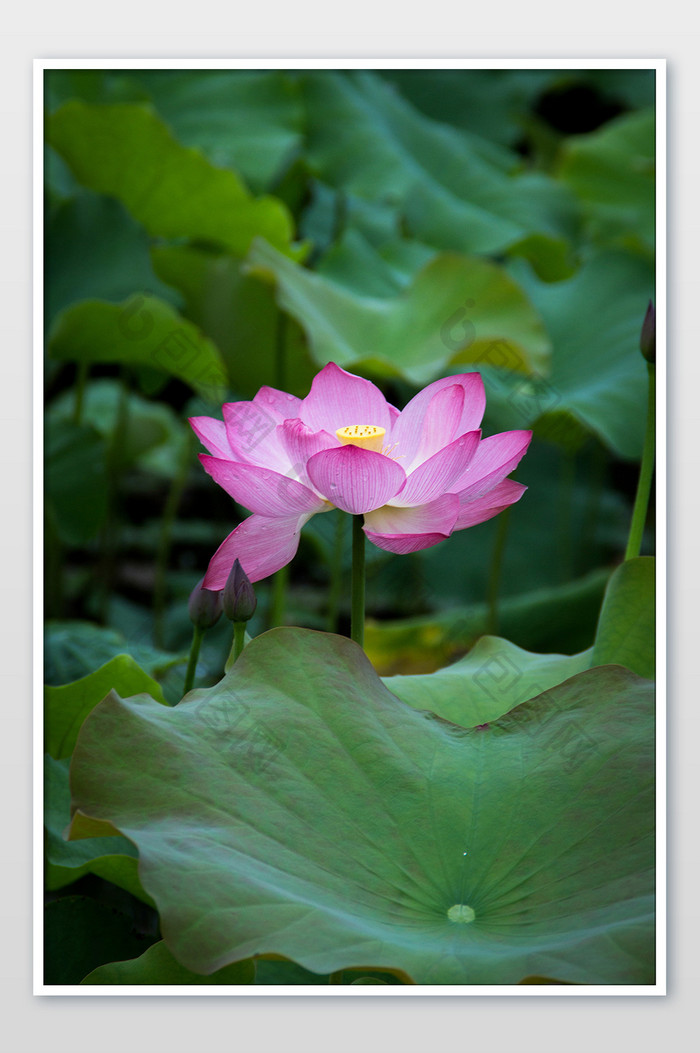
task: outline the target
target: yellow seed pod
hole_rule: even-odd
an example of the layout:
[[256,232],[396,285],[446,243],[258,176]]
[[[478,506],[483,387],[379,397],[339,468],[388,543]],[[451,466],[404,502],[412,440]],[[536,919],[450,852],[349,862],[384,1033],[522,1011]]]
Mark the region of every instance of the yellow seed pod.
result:
[[336,434],[341,443],[345,445],[353,445],[376,452],[382,452],[385,434],[385,429],[377,426],[369,425],[351,425],[337,430]]

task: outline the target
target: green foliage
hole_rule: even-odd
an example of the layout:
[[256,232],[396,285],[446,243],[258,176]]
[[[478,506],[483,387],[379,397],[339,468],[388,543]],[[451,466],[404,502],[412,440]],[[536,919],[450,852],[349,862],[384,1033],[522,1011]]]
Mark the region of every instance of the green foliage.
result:
[[597,630],[593,656],[594,664],[614,663],[626,666],[641,676],[653,679],[655,672],[655,559],[651,557],[637,557],[621,564],[613,573],[608,584]]
[[55,687],[48,686],[45,690],[45,727],[46,749],[55,759],[71,756],[81,725],[88,714],[111,690],[126,696],[145,692],[165,705],[160,687],[155,680],[143,671],[129,655],[123,654],[114,658],[89,675],[66,685]]
[[[300,322],[307,334],[312,355],[318,366],[334,361],[347,369],[387,376],[403,376],[419,386],[454,366],[481,361],[496,345],[504,345],[512,369],[523,372],[547,368],[549,344],[541,322],[514,281],[492,264],[448,253],[440,254],[427,263],[408,288],[391,297],[359,295],[329,279],[300,267],[261,241],[254,244],[248,260],[255,273],[271,274],[277,282],[279,304]],[[353,264],[360,271],[367,263],[359,253]]]
[[487,141],[424,118],[377,77],[363,70],[344,76],[331,72],[307,74],[302,80],[303,95],[310,121],[307,154],[312,171],[325,181],[366,199],[383,201],[398,206],[409,234],[438,248],[467,253],[495,254],[517,246],[535,233],[541,236],[531,256],[537,267],[540,249],[567,241],[576,233],[576,201],[564,186],[539,173],[517,171],[517,155],[495,148]]
[[209,975],[201,975],[188,970],[175,960],[163,941],[151,945],[138,959],[114,962],[100,967],[87,975],[81,982],[86,985],[202,985],[248,985],[254,983],[255,975],[255,963],[250,959],[234,963]]
[[609,123],[593,134],[569,138],[563,150],[559,169],[560,178],[572,189],[583,204],[592,239],[606,245],[622,246],[640,250],[651,257],[655,241],[655,112],[651,108],[627,115]]
[[48,119],[48,140],[68,162],[78,180],[88,188],[117,198],[151,235],[167,238],[190,238],[211,242],[236,254],[245,254],[253,237],[262,236],[282,251],[291,251],[292,223],[286,208],[273,197],[254,198],[232,170],[215,167],[196,150],[183,147],[149,107],[136,104],[92,105],[71,100]]
[[49,215],[46,232],[46,293],[45,310],[47,323],[52,322],[60,310],[79,300],[94,299],[118,303],[138,291],[174,301],[178,298],[155,274],[149,259],[149,240],[145,231],[116,200],[86,191],[80,191],[59,204]]
[[550,374],[531,381],[503,374],[503,358],[483,359],[488,371],[487,381],[492,413],[496,414],[500,427],[534,427],[546,438],[576,448],[591,432],[619,457],[633,459],[640,458],[644,433],[647,376],[645,363],[639,352],[639,333],[649,299],[653,294],[653,272],[645,261],[621,252],[606,251],[593,253],[572,278],[551,285],[540,281],[523,261],[512,264],[512,271],[540,314],[552,341],[553,350]]
[[56,359],[89,363],[117,363],[130,366],[146,366],[179,378],[209,402],[221,401],[226,389],[226,376],[219,350],[193,325],[184,319],[168,304],[152,296],[137,294],[118,305],[92,300],[77,303],[60,314],[50,334],[49,354]]
[[138,845],[143,885],[158,905],[169,945],[179,962],[196,972],[211,972],[256,953],[277,952],[315,971],[328,972],[364,963],[403,970],[417,983],[516,983],[528,974],[546,975],[556,962],[556,978],[579,983],[649,983],[653,940],[653,697],[646,682],[619,668],[598,668],[576,675],[483,728],[465,730],[401,703],[382,685],[359,647],[340,637],[282,628],[253,641],[222,683],[171,710],[143,697],[125,701],[111,695],[86,721],[72,765],[74,804],[86,815],[110,822]]
[[46,515],[62,540],[77,545],[85,543],[96,535],[103,523],[107,512],[108,487],[105,472],[106,444],[97,430],[88,424],[77,424],[69,420],[58,420],[50,423],[46,430],[45,459]]
[[71,895],[48,903],[45,909],[44,926],[45,950],[45,984],[77,985],[86,975],[99,966],[108,962],[140,954],[154,939],[137,932],[132,919],[121,910],[85,896]]
[[402,700],[415,708],[427,709],[445,719],[467,728],[497,720],[520,703],[543,693],[592,665],[592,649],[573,656],[536,654],[525,651],[506,640],[490,636],[482,636],[466,656],[432,674],[398,675],[384,678],[385,685]]

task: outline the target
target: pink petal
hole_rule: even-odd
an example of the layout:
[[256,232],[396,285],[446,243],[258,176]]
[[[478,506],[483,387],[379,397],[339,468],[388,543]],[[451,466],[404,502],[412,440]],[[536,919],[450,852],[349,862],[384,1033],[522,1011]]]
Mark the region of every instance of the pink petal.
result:
[[464,389],[459,385],[449,385],[434,395],[429,404],[423,420],[419,444],[410,468],[406,467],[407,473],[442,449],[463,434],[459,429],[464,403]]
[[364,515],[365,533],[377,535],[384,534],[388,535],[440,533],[444,537],[450,536],[461,508],[458,496],[454,494],[445,494],[439,498],[429,503],[412,507],[400,507],[388,504]]
[[470,500],[459,497],[460,505],[459,512],[454,529],[461,530],[488,520],[519,500],[527,489],[526,486],[513,480],[505,479],[484,496]]
[[453,434],[442,445],[455,437],[479,428],[485,408],[485,393],[482,379],[479,373],[469,373],[443,378],[430,384],[416,395],[406,406],[392,429],[391,442],[398,442],[400,447],[395,451],[404,457],[406,465],[410,467],[414,462],[423,430],[423,423],[429,407],[434,397],[447,388],[457,385],[462,387],[464,398],[461,416]]
[[476,498],[482,496],[491,490],[515,468],[525,453],[531,440],[532,431],[512,431],[497,434],[482,440],[470,464],[450,489],[464,497]]
[[223,458],[229,458],[233,457],[224,422],[217,419],[205,416],[188,418],[190,425],[202,444],[214,455]]
[[404,488],[392,503],[404,506],[420,505],[433,501],[444,493],[454,491],[454,482],[462,475],[477,451],[481,433],[477,431],[463,435],[422,463],[409,474]]
[[236,501],[254,513],[264,516],[287,516],[309,512],[314,513],[323,509],[325,502],[308,488],[292,478],[256,465],[219,459],[201,453],[200,460],[207,473]]
[[368,540],[377,547],[399,555],[403,555],[418,551],[435,545],[446,539],[448,535],[441,533],[413,534],[379,534],[364,530]]
[[277,428],[280,421],[278,411],[267,409],[254,401],[224,404],[223,411],[229,443],[235,459],[258,465],[286,474],[291,471],[292,466],[286,451],[277,432]]
[[300,398],[283,391],[267,386],[262,386],[252,401],[277,419],[279,423],[286,419],[298,417],[302,402]]
[[307,465],[308,474],[315,489],[322,494],[334,505],[352,514],[364,513],[380,507],[385,504],[398,493],[406,479],[405,473],[397,462],[382,454],[350,445],[320,451],[310,458]]
[[306,485],[310,485],[307,469],[307,463],[310,457],[324,449],[337,448],[341,445],[336,436],[323,431],[314,431],[299,419],[285,421],[278,426],[278,434],[291,462],[294,475]]
[[221,544],[211,560],[202,587],[215,591],[221,590],[225,585],[234,562],[238,558],[246,574],[253,583],[274,573],[293,559],[298,547],[301,528],[311,515],[272,518],[253,515],[240,524]]
[[384,428],[388,433],[391,427],[392,417],[390,407],[380,390],[370,381],[347,372],[333,363],[328,363],[314,379],[310,393],[303,401],[298,416],[314,431],[324,430],[333,436],[338,429],[352,425],[372,425]]

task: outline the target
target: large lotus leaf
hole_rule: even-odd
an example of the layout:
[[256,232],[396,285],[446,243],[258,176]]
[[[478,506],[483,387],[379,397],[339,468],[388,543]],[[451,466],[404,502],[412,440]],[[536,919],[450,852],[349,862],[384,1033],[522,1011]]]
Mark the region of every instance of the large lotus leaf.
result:
[[509,712],[486,728],[464,729],[406,705],[384,687],[359,647],[344,638],[297,629],[277,629],[252,641],[229,674],[212,690],[194,692],[172,710],[144,698],[104,700],[83,726],[70,773],[75,813],[115,826],[138,845],[142,884],[158,905],[164,940],[178,962],[195,972],[209,973],[257,953],[278,953],[318,973],[356,966],[404,970],[417,984],[514,984],[530,974],[581,983],[640,984],[653,982],[653,701],[650,684],[618,666],[588,670]]
[[378,72],[382,77],[396,84],[403,96],[420,111],[437,121],[446,122],[504,145],[514,146],[523,135],[523,123],[538,95],[562,75],[562,71],[555,70],[491,69],[385,69]]
[[68,619],[64,620],[50,620],[45,624],[44,674],[46,683],[53,685],[67,684],[86,676],[118,655],[128,653],[149,676],[160,678],[175,665],[187,660],[182,657],[158,650],[149,645],[145,637],[135,632],[128,636],[115,629],[85,621]]
[[649,253],[653,252],[655,237],[655,114],[653,108],[625,115],[608,123],[594,133],[568,138],[563,148],[558,173],[561,179],[570,186],[582,202],[593,239],[607,245],[615,244],[641,248]]
[[186,146],[200,149],[214,165],[236,170],[257,193],[266,189],[302,145],[303,114],[298,86],[288,73],[271,70],[200,70],[195,72],[180,70],[139,70],[130,75],[145,91],[178,140]]
[[69,759],[57,760],[47,754],[44,760],[45,880],[48,891],[61,889],[87,874],[93,874],[107,880],[152,906],[153,902],[143,889],[138,876],[138,856],[134,845],[122,836],[96,836],[77,841],[65,841],[64,834],[70,822]]
[[221,969],[209,976],[194,973],[179,964],[173,957],[163,941],[151,945],[139,958],[123,961],[114,962],[101,966],[86,976],[80,983],[87,985],[198,985],[204,984],[217,985],[249,985],[255,983],[255,963],[250,959],[236,962]]
[[219,351],[212,342],[168,304],[152,296],[137,294],[118,305],[94,300],[83,301],[67,308],[57,318],[49,337],[49,353],[54,359],[83,362],[106,362],[134,366],[145,366],[178,377],[204,398],[217,403],[225,396],[227,378]]
[[655,559],[651,557],[639,557],[624,562],[612,574],[607,588],[596,635],[593,658],[595,664],[615,663],[626,666],[641,676],[651,679],[655,676]]
[[283,389],[299,396],[307,394],[317,369],[308,353],[303,333],[293,319],[281,318],[271,286],[245,272],[240,259],[227,255],[213,254],[192,246],[155,246],[152,251],[153,265],[160,278],[177,289],[184,297],[187,315],[218,347],[226,365],[231,388],[240,396],[252,398],[263,384]]
[[540,320],[520,288],[495,264],[446,252],[428,262],[409,287],[392,297],[362,296],[285,258],[260,239],[254,245],[248,259],[253,272],[274,275],[279,305],[297,319],[307,333],[311,353],[319,366],[332,361],[350,369],[403,377],[419,385],[434,379],[450,365],[481,361],[495,344],[507,347],[509,364],[522,373],[548,369],[549,343]]
[[[128,422],[124,439],[120,446],[120,465],[137,462],[140,467],[171,477],[175,474],[183,456],[188,437],[185,425],[168,404],[144,398],[131,391],[125,394],[122,383],[108,377],[86,383],[83,391],[82,420],[91,426],[108,441],[114,433],[120,414],[124,413]],[[76,394],[74,389],[69,389],[52,401],[46,418],[50,420],[67,420],[73,418]]]
[[468,654],[451,665],[431,674],[397,675],[384,678],[385,685],[402,700],[417,709],[426,709],[451,722],[466,727],[472,727],[496,720],[524,701],[539,695],[592,665],[592,649],[573,656],[531,653],[518,647],[507,640],[491,636],[480,637]]
[[88,188],[117,198],[151,235],[168,238],[189,238],[211,242],[239,255],[245,255],[254,236],[264,237],[283,252],[299,252],[291,247],[293,225],[291,216],[284,204],[273,197],[254,198],[233,171],[216,167],[198,151],[181,145],[150,107],[136,104],[93,105],[76,100],[67,103],[47,119],[48,142],[67,160],[78,180]]
[[533,247],[531,258],[539,266],[539,252],[547,242],[565,246],[575,232],[577,209],[575,198],[565,186],[540,173],[508,171],[518,167],[518,157],[475,136],[426,118],[381,79],[364,70],[346,77],[330,72],[308,74],[301,83],[309,118],[307,157],[312,170],[323,180],[361,197],[398,205],[410,234],[439,248],[470,253],[495,254],[520,244],[536,233],[543,240]]
[[61,539],[70,544],[81,545],[95,536],[104,522],[107,512],[107,479],[105,471],[106,447],[105,441],[95,428],[86,423],[78,424],[71,420],[47,420],[45,436],[45,486],[46,512]]
[[482,358],[490,411],[499,414],[499,426],[506,428],[536,427],[544,436],[567,444],[572,432],[583,437],[592,432],[619,457],[634,459],[641,456],[645,423],[647,370],[639,349],[639,334],[648,303],[654,292],[654,270],[643,259],[622,252],[601,251],[591,256],[571,279],[551,284],[538,280],[525,261],[514,261],[509,268],[541,315],[553,344],[550,374],[528,381],[518,376],[516,359],[509,378],[507,348],[495,346]]
[[[413,617],[381,621],[367,620],[365,631],[365,649],[377,671],[386,676],[401,673],[430,673],[445,666],[471,649],[479,638],[490,631],[490,612],[487,604],[482,602]],[[609,577],[607,570],[597,570],[563,585],[538,589],[504,598],[498,608],[499,631],[522,647],[532,651],[578,652],[589,646],[593,639],[606,585]]]
[[72,752],[81,726],[88,713],[113,689],[121,694],[146,693],[165,704],[159,684],[139,667],[132,657],[126,654],[120,654],[98,669],[79,680],[60,686],[46,686],[45,691],[45,740],[47,752],[57,759],[68,757]]
[[45,247],[46,266],[45,277],[45,310],[47,321],[51,322],[59,310],[76,301],[95,298],[118,303],[137,290],[175,301],[178,296],[156,277],[149,258],[149,239],[141,226],[135,222],[117,201],[82,190],[79,194],[59,204],[48,216]]

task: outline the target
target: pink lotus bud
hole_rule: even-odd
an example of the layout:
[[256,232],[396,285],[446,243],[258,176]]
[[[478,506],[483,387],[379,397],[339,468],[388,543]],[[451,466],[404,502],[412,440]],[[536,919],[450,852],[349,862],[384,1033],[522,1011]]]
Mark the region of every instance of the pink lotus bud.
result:
[[252,618],[257,606],[257,600],[254,589],[239,560],[235,559],[233,565],[222,594],[223,600],[223,609],[227,618],[233,622],[247,622]]
[[214,592],[202,587],[204,579],[203,577],[193,589],[188,602],[188,610],[190,619],[197,628],[205,630],[214,626],[221,616],[223,609],[221,592]]
[[642,326],[640,337],[640,350],[647,361],[651,363],[655,363],[656,338],[656,329],[655,308],[652,301],[650,300]]

